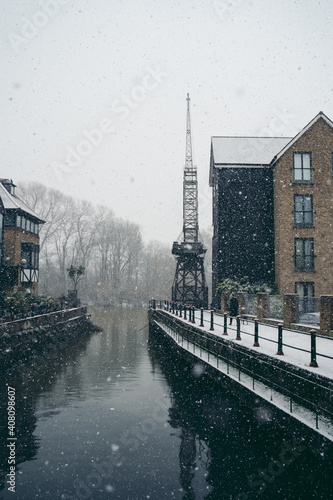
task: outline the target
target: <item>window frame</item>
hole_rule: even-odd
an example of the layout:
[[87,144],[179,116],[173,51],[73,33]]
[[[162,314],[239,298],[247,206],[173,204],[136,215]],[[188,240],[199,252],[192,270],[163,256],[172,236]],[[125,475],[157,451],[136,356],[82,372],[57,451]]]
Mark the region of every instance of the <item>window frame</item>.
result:
[[[297,152],[293,152],[293,169],[292,167],[293,175],[293,183],[298,183],[296,184],[305,183],[313,183],[313,177],[312,158],[312,152],[308,151],[295,151]],[[303,156],[305,155],[309,155],[310,165],[309,169],[307,168],[303,168]],[[295,167],[295,159],[296,155],[300,155],[301,159],[301,167],[300,169]],[[301,171],[302,177],[301,179],[296,179],[295,176],[295,172],[300,170]],[[309,170],[310,175],[310,179],[304,179],[304,171],[306,171]]]
[[[294,218],[294,226],[297,227],[313,227],[314,225],[314,221],[313,200],[313,195],[311,194],[294,194],[294,212],[293,210]],[[299,211],[296,210],[297,206],[296,199],[301,197],[302,201],[302,209],[303,210]],[[305,200],[306,198],[310,198],[311,210],[305,210]],[[305,214],[309,214],[310,212],[311,216],[311,222],[306,222],[305,219]],[[302,222],[297,222],[296,218],[297,214],[302,214]]]
[[[294,238],[294,262],[295,272],[315,272],[315,265],[314,242],[314,238]],[[310,242],[310,247],[311,249],[309,254],[306,253],[306,244]],[[298,254],[298,242],[301,242],[302,250],[301,254]],[[309,259],[309,265],[306,265],[306,260]],[[301,266],[299,261],[304,262]]]
[[39,245],[35,244],[36,243],[26,242],[22,241],[21,246],[21,259],[25,259],[27,261],[26,268],[29,269],[33,269],[38,270],[39,268],[39,251],[40,249]]
[[[308,312],[314,312],[315,308],[315,282],[311,281],[301,281],[299,282],[295,282],[295,293],[299,295],[299,301],[300,315]],[[303,295],[300,295],[298,288],[298,284],[299,285],[303,286]],[[308,293],[309,289],[311,289],[311,294]]]

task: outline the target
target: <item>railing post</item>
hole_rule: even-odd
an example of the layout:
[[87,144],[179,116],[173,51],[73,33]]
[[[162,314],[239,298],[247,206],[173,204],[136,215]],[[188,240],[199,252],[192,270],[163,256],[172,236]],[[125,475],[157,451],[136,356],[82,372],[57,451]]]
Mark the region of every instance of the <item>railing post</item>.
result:
[[192,306],[192,323],[195,324],[195,306]]
[[241,317],[239,314],[236,318],[237,326],[237,331],[236,340],[241,340],[240,329],[240,323]]
[[184,318],[186,321],[187,317],[187,307],[185,303],[184,305]]
[[181,318],[182,316],[182,303],[180,303],[179,306],[179,312],[180,310],[179,315]]
[[255,321],[254,326],[255,324],[254,341],[253,345],[254,347],[258,347],[260,346],[259,341],[258,328],[259,320],[257,319],[253,320]]
[[310,329],[311,339],[311,358],[310,367],[318,367],[318,365],[316,361],[316,330],[312,329],[311,331]]
[[202,307],[200,310],[201,315],[200,320],[200,327],[204,327],[203,318],[204,310]]
[[178,312],[179,306],[178,302],[176,302],[176,316],[178,316]]
[[281,324],[278,324],[278,350],[276,354],[279,355],[284,355],[283,350],[283,345],[282,332],[283,324],[279,323]]
[[192,307],[190,304],[188,307],[188,314],[189,312],[188,317],[189,315],[188,320],[190,322],[192,322]]
[[228,335],[227,330],[227,316],[228,316],[226,312],[224,314],[224,330],[223,335]]
[[210,326],[210,331],[214,331],[214,310],[211,310]]
[[154,299],[152,299],[153,307],[154,310],[156,310],[156,300]]

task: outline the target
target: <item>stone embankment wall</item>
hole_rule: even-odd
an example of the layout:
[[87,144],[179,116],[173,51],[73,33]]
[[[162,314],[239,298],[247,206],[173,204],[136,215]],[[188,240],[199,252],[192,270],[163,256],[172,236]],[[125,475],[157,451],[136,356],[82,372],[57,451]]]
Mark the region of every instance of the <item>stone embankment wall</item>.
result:
[[80,307],[27,318],[11,322],[0,324],[0,367],[7,368],[18,362],[22,363],[60,347],[75,337],[84,335],[99,330],[91,323],[86,307]]
[[[295,402],[306,406],[311,410],[318,405],[322,411],[332,411],[332,380],[292,365],[283,361],[249,349],[224,338],[219,337],[178,320],[178,319],[161,310],[149,310],[149,322],[158,330],[155,320],[161,321],[178,333],[186,340],[192,341],[225,360],[231,365],[259,381],[264,381],[268,386],[273,387],[286,396],[291,397]],[[161,330],[162,337],[168,336]]]

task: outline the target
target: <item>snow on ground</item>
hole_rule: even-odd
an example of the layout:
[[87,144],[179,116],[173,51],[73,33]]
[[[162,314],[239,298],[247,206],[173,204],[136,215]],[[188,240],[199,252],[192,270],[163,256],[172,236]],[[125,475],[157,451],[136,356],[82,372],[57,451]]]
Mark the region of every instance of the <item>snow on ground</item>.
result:
[[[235,342],[257,352],[276,358],[280,361],[294,365],[331,379],[333,380],[333,338],[330,337],[316,336],[317,361],[318,368],[310,367],[311,355],[311,335],[308,333],[283,329],[283,356],[277,354],[278,329],[276,326],[259,323],[259,341],[260,347],[253,347],[254,339],[254,321],[241,320],[241,341],[235,340],[236,336],[236,319],[233,319],[232,325],[229,325],[229,316],[228,319],[228,336],[223,336],[223,329],[224,319],[223,315],[214,313],[214,331],[210,332],[210,311],[204,311],[204,327],[199,327],[200,321],[200,310],[195,310],[195,325],[191,325],[207,331],[230,341]],[[186,323],[189,321],[176,315],[176,317]],[[331,359],[320,356],[321,355],[330,356]],[[302,349],[308,352],[305,352],[296,349]]]
[[[272,388],[231,366],[216,356],[211,354],[187,341],[183,342],[178,334],[162,322],[155,321],[179,345],[222,373],[226,374],[240,384],[258,395],[265,400],[287,413],[291,414],[290,398]],[[253,347],[254,329],[254,322],[241,323],[242,341],[235,340],[236,334],[236,324],[229,326],[228,318],[228,336],[223,338],[242,344],[250,349],[259,351],[269,356],[276,357],[277,344],[260,338],[260,335],[277,342],[277,327],[261,324],[259,326],[259,337],[260,347]],[[300,405],[292,401],[292,416],[309,427],[315,430],[328,439],[333,440],[333,426],[330,420]],[[322,369],[308,367],[311,354],[283,346],[286,355],[277,357],[287,363],[314,370],[332,378],[332,359],[318,358],[324,361]],[[286,330],[284,340],[289,346],[297,346],[303,349],[310,349],[310,335],[303,335],[299,332]],[[220,337],[223,333],[223,316],[217,315],[214,325],[214,332],[210,332],[210,312],[204,313],[204,327],[199,327],[200,319],[200,310],[195,315],[196,326]],[[333,340],[322,338],[321,348],[323,353],[333,356]],[[178,316],[179,321],[189,322]],[[245,332],[252,334],[247,336]]]

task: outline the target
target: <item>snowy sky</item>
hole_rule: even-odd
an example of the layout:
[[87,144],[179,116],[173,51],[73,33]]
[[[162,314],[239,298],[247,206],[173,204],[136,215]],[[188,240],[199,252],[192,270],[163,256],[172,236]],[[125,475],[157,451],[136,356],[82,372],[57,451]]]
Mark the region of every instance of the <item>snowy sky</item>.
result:
[[199,223],[202,230],[211,226],[211,196],[208,180],[211,135],[228,135],[293,136],[321,110],[333,120],[333,35],[333,0],[182,0],[147,0],[140,2],[133,0],[1,0],[1,38],[0,57],[3,83],[0,92],[2,117],[1,177],[10,177],[16,182],[27,180],[38,181],[72,195],[109,206],[115,213],[141,225],[145,239],[157,239],[171,245],[182,230],[182,173],[185,157],[186,93],[191,95],[192,135],[194,162],[198,168],[199,190]]

